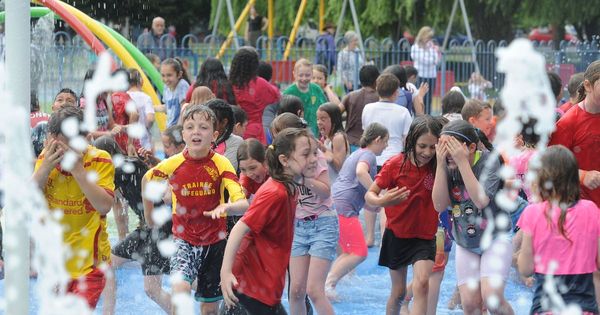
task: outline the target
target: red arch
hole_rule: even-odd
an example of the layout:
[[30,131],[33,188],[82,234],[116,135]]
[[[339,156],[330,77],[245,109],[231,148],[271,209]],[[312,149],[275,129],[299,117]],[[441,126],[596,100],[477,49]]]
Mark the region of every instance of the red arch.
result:
[[[64,8],[53,0],[42,0],[38,1],[31,1],[39,3],[48,8],[58,15],[73,28],[76,32],[90,47],[98,56],[101,53],[106,51],[105,47],[99,39],[79,20],[75,16],[71,14]],[[116,64],[114,60],[111,55],[111,61],[113,70],[116,69]]]

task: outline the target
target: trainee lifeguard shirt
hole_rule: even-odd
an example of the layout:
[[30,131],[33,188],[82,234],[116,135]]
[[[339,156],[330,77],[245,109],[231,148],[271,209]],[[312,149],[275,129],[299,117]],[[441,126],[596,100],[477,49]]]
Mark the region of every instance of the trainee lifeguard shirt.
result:
[[173,236],[182,239],[195,246],[202,246],[216,243],[226,238],[226,218],[214,219],[204,216],[203,212],[214,210],[219,204],[227,202],[224,198],[224,191],[227,190],[229,194],[229,201],[234,202],[244,198],[244,194],[236,176],[235,171],[227,158],[212,151],[205,157],[197,159],[190,157],[187,148],[183,152],[164,160],[156,166],[148,171],[145,176],[147,180],[167,180],[172,189]]
[[[66,268],[73,280],[91,272],[93,268],[104,262],[110,263],[110,245],[106,228],[106,217],[100,215],[86,198],[79,185],[70,173],[62,170],[58,166],[50,172],[46,185],[43,190],[49,209],[63,212],[63,216],[60,221],[64,228],[63,235],[63,241],[70,250],[70,256],[66,263]],[[106,151],[100,150],[92,146],[88,147],[82,158],[84,167],[89,174],[93,172],[98,175],[97,184],[113,196],[114,190],[114,180],[115,170],[110,156]],[[39,168],[46,152],[42,152],[35,165],[35,170]]]
[[[600,171],[600,159],[598,156],[600,145],[600,114],[593,114],[589,113],[582,108],[581,103],[574,106],[563,115],[556,125],[556,130],[551,137],[549,145],[555,145],[559,144],[563,145],[573,152],[579,165],[579,169],[588,171],[593,170]],[[600,207],[600,187],[593,190],[581,185],[581,198],[591,200],[595,202],[596,206]]]

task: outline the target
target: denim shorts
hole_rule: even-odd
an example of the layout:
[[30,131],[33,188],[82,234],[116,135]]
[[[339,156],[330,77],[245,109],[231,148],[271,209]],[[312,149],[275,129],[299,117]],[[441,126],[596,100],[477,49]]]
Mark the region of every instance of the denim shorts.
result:
[[336,251],[339,235],[339,228],[337,215],[331,216],[321,216],[313,220],[296,220],[291,256],[296,257],[308,255],[332,261],[336,258]]

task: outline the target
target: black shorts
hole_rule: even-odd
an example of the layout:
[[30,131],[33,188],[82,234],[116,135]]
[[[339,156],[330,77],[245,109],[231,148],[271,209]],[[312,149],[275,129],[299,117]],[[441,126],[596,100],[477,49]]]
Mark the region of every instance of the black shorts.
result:
[[145,227],[136,229],[132,232],[122,241],[117,244],[112,250],[112,254],[119,257],[135,260],[141,264],[143,276],[169,274],[170,272],[170,258],[162,255],[158,248],[157,243],[171,237],[172,233],[172,222],[168,221],[158,229],[153,230]]
[[176,238],[174,241],[177,247],[175,254],[171,258],[171,269],[172,273],[180,273],[184,280],[192,284],[194,279],[197,279],[197,289],[195,293],[195,300],[206,303],[216,302],[222,300],[222,294],[220,284],[220,274],[226,243],[225,239],[214,244],[202,246],[195,246],[184,240]]
[[435,239],[428,240],[413,238],[397,238],[390,229],[386,228],[383,236],[379,261],[379,265],[387,267],[394,270],[411,265],[420,260],[428,260],[435,261],[436,249]]
[[274,306],[270,306],[259,301],[253,298],[235,291],[234,292],[239,301],[239,302],[235,307],[229,308],[224,307],[225,311],[221,314],[228,315],[287,315],[285,309],[281,303]]
[[242,217],[242,215],[238,216],[228,216],[227,219],[227,230],[228,236],[231,232],[231,231],[235,225]]

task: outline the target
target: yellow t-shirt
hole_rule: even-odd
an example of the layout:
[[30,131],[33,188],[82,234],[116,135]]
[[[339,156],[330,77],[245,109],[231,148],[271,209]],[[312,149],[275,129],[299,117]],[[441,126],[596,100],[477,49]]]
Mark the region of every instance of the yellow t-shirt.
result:
[[[70,251],[65,267],[74,280],[91,272],[93,267],[98,266],[102,263],[110,263],[110,245],[106,228],[106,217],[99,214],[85,197],[77,182],[70,173],[62,171],[58,165],[50,173],[43,191],[48,204],[48,208],[52,211],[63,211],[63,216],[60,222],[63,227],[63,241]],[[100,150],[89,145],[83,156],[84,167],[88,173],[94,172],[98,175],[97,184],[112,195],[114,191],[114,182],[115,170],[110,155],[105,151]],[[39,168],[46,152],[42,152],[35,164],[35,171]]]

